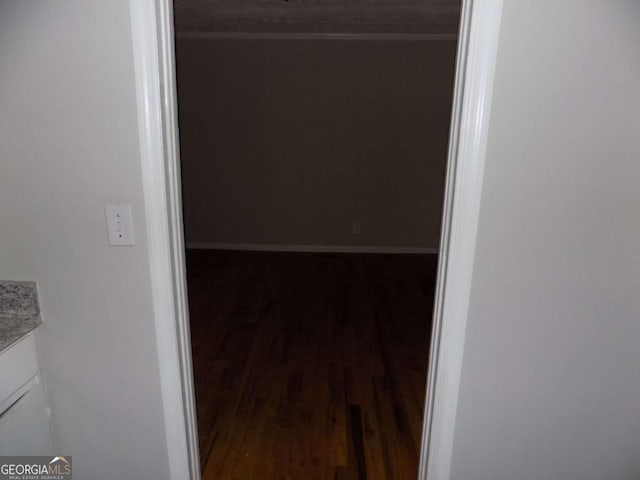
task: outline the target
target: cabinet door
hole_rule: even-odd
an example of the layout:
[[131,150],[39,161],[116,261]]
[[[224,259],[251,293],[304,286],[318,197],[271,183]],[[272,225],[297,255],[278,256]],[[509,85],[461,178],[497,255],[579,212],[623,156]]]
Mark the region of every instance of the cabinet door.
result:
[[38,374],[38,363],[36,351],[35,335],[32,333],[16,343],[4,350],[0,354],[0,405],[11,395],[28,381]]
[[43,391],[42,384],[39,382],[25,394],[0,416],[0,456],[15,455],[54,455],[50,432],[50,428]]

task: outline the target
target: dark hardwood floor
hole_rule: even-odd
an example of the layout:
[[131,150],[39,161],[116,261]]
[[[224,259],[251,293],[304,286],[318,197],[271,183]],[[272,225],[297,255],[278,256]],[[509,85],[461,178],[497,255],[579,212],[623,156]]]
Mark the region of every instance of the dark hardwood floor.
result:
[[188,278],[195,385],[203,480],[345,480],[415,480],[417,476],[437,256],[228,252],[193,250],[187,252]]

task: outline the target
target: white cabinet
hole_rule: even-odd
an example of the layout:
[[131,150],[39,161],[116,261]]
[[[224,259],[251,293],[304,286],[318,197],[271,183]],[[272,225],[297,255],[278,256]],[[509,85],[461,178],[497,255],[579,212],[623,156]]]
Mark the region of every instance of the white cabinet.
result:
[[4,407],[3,402],[30,380],[38,374],[38,363],[36,350],[35,337],[35,333],[30,333],[12,345],[0,352],[0,415]]
[[54,455],[51,440],[48,418],[42,384],[38,381],[0,416],[0,456],[15,455]]
[[54,455],[50,431],[50,426],[43,388],[38,371],[38,367],[34,333],[30,333],[25,337],[0,353],[0,456],[11,455]]

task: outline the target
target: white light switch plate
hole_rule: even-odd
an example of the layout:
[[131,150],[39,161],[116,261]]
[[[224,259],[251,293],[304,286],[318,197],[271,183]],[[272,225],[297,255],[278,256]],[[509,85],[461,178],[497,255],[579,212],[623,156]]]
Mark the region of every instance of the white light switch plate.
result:
[[109,245],[114,246],[134,246],[134,235],[132,213],[130,205],[106,205],[105,210]]

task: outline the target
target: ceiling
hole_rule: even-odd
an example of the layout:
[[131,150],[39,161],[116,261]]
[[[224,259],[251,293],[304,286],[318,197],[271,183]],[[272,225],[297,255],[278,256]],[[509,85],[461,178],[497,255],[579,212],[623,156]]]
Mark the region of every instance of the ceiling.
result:
[[190,32],[238,32],[261,33],[400,33],[457,34],[461,0],[188,0],[174,0],[175,29],[177,33]]

